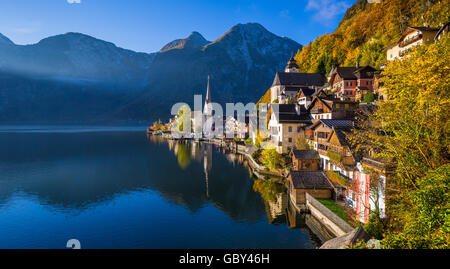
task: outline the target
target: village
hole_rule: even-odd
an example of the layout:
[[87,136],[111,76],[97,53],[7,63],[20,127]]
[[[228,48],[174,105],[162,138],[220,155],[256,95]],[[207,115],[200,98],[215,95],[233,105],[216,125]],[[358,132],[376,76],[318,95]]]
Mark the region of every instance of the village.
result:
[[[371,66],[360,66],[358,62],[354,66],[334,67],[325,79],[321,73],[300,73],[298,65],[292,56],[283,72],[277,72],[270,89],[257,104],[268,103],[266,126],[267,131],[263,136],[252,124],[247,113],[244,123],[235,117],[226,119],[222,130],[233,130],[237,134],[233,139],[222,137],[210,139],[202,139],[194,136],[181,138],[207,141],[232,150],[246,156],[256,175],[263,180],[273,177],[282,178],[287,189],[290,202],[300,211],[307,210],[324,222],[328,223],[336,238],[327,241],[321,248],[343,248],[356,239],[370,239],[361,226],[369,221],[371,215],[378,214],[380,218],[384,218],[386,214],[385,190],[394,167],[391,163],[375,156],[371,151],[357,151],[358,144],[353,133],[368,116],[376,111],[380,102],[389,102],[390,98],[382,82],[384,65],[388,62],[406,57],[414,47],[434,43],[448,33],[448,22],[441,29],[422,27],[408,27],[399,40],[385,49],[387,62],[378,69]],[[172,139],[170,131],[178,116],[166,124],[158,122],[148,129],[149,133]],[[212,95],[209,77],[203,115],[204,119],[211,116]],[[336,211],[352,212],[353,222],[336,216]],[[320,204],[321,200],[332,200],[334,204]]]

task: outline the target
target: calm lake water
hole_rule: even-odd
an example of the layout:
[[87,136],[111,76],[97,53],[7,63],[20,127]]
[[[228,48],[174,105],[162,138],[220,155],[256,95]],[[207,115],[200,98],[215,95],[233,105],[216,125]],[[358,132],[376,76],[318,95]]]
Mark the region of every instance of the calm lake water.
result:
[[65,249],[68,239],[79,239],[82,248],[283,248],[315,248],[316,244],[310,231],[304,224],[304,218],[286,209],[287,199],[285,194],[280,194],[276,201],[264,201],[259,193],[253,190],[254,182],[242,156],[224,153],[210,144],[175,144],[152,137],[148,137],[142,129],[123,129],[25,128],[0,128],[0,248],[40,248]]

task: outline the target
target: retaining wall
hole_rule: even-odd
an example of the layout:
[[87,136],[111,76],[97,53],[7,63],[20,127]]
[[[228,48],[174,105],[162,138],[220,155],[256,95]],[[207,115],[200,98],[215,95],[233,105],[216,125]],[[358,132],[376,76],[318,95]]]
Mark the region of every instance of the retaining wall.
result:
[[324,225],[326,226],[328,230],[336,236],[336,237],[344,235],[354,230],[355,229],[342,219],[335,214],[325,206],[310,195],[306,192],[306,203],[307,207],[313,217],[314,217],[318,220]]

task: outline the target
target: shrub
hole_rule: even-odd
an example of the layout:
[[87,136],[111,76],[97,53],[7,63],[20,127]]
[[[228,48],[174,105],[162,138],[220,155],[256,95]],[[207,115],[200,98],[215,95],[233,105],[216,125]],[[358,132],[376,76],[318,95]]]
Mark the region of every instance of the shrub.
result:
[[251,137],[248,138],[244,141],[245,145],[252,145],[253,143],[253,141]]
[[375,94],[371,92],[367,93],[364,96],[362,101],[360,102],[365,103],[371,103],[375,101]]
[[449,215],[450,201],[450,165],[444,165],[441,167],[428,173],[428,175],[417,183],[417,189],[409,195],[411,200],[412,204],[408,212],[410,215],[402,231],[389,233],[382,242],[384,248],[421,249],[448,249],[450,245],[449,235],[450,231],[450,219]]
[[252,153],[252,158],[259,164],[260,164],[259,159],[259,158],[261,155],[261,150],[256,150],[256,151]]
[[283,159],[281,155],[274,149],[266,149],[261,152],[262,158],[262,162],[264,165],[265,166],[272,170],[274,170],[280,167]]
[[333,151],[329,151],[328,150],[327,155],[330,159],[331,160],[336,163],[340,163],[342,159],[341,155]]
[[372,237],[376,239],[381,240],[383,237],[383,232],[385,228],[383,223],[380,217],[379,210],[371,212],[371,214],[368,223],[364,225],[364,230]]
[[337,172],[331,171],[333,170],[328,170],[327,173],[328,178],[333,182],[339,183],[340,185],[344,186],[348,186],[349,184],[349,180],[342,176]]

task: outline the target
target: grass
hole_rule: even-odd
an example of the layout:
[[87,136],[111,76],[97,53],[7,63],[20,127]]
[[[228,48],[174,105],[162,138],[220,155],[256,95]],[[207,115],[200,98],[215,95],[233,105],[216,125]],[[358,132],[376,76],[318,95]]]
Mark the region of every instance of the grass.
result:
[[335,204],[334,200],[328,199],[316,199],[325,206],[339,217],[348,223],[351,224],[347,217],[345,210]]

